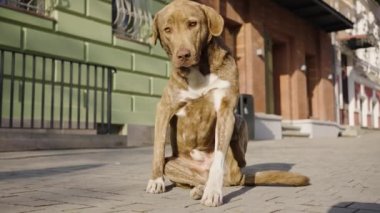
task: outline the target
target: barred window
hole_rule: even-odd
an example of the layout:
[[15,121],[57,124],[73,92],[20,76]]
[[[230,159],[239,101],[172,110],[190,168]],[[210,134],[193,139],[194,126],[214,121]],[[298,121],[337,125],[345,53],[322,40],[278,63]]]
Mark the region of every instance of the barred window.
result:
[[119,36],[124,37],[142,42],[147,42],[150,36],[151,32],[152,19],[152,15],[149,10],[149,2],[152,0],[113,0],[112,16],[113,22],[113,30],[115,34]]
[[29,12],[36,13],[41,15],[45,15],[45,0],[0,0],[0,5],[4,5],[8,7],[13,8],[24,10]]

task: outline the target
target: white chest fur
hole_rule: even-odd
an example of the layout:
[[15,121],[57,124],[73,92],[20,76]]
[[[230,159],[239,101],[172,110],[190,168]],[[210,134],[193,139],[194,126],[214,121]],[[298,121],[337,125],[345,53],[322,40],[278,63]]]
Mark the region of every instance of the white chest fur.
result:
[[[226,91],[230,87],[230,83],[228,81],[220,79],[216,74],[203,75],[198,69],[192,69],[188,77],[188,82],[189,86],[187,90],[179,90],[179,100],[187,102],[188,101],[197,99],[209,93],[212,93],[213,101],[215,110],[218,111],[220,107],[221,101],[225,95]],[[184,113],[180,110],[182,115]]]

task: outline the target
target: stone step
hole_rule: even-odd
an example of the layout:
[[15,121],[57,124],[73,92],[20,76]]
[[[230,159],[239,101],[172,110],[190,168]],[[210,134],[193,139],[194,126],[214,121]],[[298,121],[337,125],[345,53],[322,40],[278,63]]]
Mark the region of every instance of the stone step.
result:
[[353,127],[347,126],[344,128],[345,129],[341,131],[340,134],[341,137],[357,137],[359,135],[360,129],[359,127]]
[[68,134],[44,133],[26,132],[22,133],[15,131],[10,131],[8,132],[1,132],[0,143],[0,152],[20,151],[43,150],[71,149],[84,149],[107,148],[125,148],[129,147],[127,141],[127,136],[108,134],[110,135],[83,134]]
[[300,127],[294,126],[287,124],[282,124],[282,130],[285,131],[289,131],[287,130],[292,131],[299,131],[302,129]]
[[300,131],[296,131],[288,130],[287,131],[283,131],[282,134],[283,138],[309,138],[310,136],[310,134],[306,133],[301,133]]

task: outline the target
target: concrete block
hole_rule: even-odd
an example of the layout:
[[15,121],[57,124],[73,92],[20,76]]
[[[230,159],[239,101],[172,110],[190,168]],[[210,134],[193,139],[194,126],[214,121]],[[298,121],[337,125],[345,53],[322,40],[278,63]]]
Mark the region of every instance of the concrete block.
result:
[[305,133],[310,134],[310,138],[325,138],[338,137],[339,132],[341,129],[339,125],[334,122],[327,121],[323,121],[308,119],[302,119],[300,120],[291,120],[293,121],[288,120],[284,120],[283,123],[286,124],[290,124],[297,127],[301,128],[301,133]]
[[144,146],[153,145],[154,139],[154,126],[144,125],[142,125],[128,124],[128,147],[139,146]]
[[112,123],[119,124],[126,124],[124,123],[133,124],[150,125],[154,125],[155,112],[129,112],[125,110],[113,110],[112,113]]
[[100,23],[93,20],[88,19],[78,16],[63,12],[59,11],[56,11],[56,16],[59,21],[57,23],[57,31],[60,32],[77,36],[88,39],[99,41],[105,43],[111,43],[112,35],[112,26],[109,24]]
[[166,61],[161,59],[139,54],[135,54],[134,68],[133,70],[136,71],[142,72],[155,75],[166,76],[166,68],[167,70]]
[[140,93],[149,94],[150,92],[150,82],[149,77],[132,73],[119,71],[115,74],[115,78],[114,83],[115,81],[114,89],[117,91],[133,92]]
[[152,83],[152,87],[151,85],[152,91],[152,95],[161,95],[166,85],[167,85],[168,79],[154,78],[153,77]]
[[359,131],[358,128],[354,127],[349,127],[345,128],[342,132],[341,130],[341,136],[344,137],[357,137],[359,135]]
[[114,45],[120,47],[124,48],[129,50],[136,51],[144,53],[149,53],[149,45],[131,41],[124,39],[118,38],[116,35],[114,38]]
[[282,138],[281,117],[281,116],[274,115],[270,115],[259,113],[255,113],[255,140],[268,140],[273,139],[277,140]]
[[79,60],[84,60],[84,45],[82,41],[66,37],[67,36],[58,35],[53,33],[43,32],[38,30],[27,28],[26,31],[26,37],[25,50],[40,52],[47,54],[69,58]]
[[88,49],[87,56],[88,62],[98,63],[102,64],[109,65],[123,69],[130,70],[131,70],[132,66],[132,60],[131,53],[128,52],[124,50],[122,50],[108,46],[91,43],[88,43]]
[[24,13],[10,9],[4,7],[0,7],[0,19],[10,20],[18,23],[18,24],[23,26],[28,25],[46,29],[53,29],[54,21],[53,19],[40,17],[31,15],[32,14]]
[[128,112],[132,111],[132,96],[127,94],[121,93],[113,93],[112,96],[112,106],[113,110],[124,111],[126,112],[127,110]]
[[157,45],[151,46],[151,54],[155,56],[158,56],[164,58],[168,58],[167,54],[166,53],[163,49],[159,43],[155,44]]
[[57,1],[58,5],[54,8],[60,10],[68,11],[85,15],[85,8],[86,0],[65,0],[63,1]]
[[88,0],[87,11],[87,15],[92,18],[95,19],[97,19],[105,22],[111,24],[112,20],[112,5],[111,3],[97,0],[90,0],[89,2]]
[[155,112],[156,106],[160,98],[153,97],[135,96],[134,97],[134,102],[135,106],[134,106],[137,112],[146,112],[144,111],[151,112]]
[[11,47],[20,48],[21,46],[21,27],[13,24],[10,24],[0,21],[1,36],[0,37],[0,45]]

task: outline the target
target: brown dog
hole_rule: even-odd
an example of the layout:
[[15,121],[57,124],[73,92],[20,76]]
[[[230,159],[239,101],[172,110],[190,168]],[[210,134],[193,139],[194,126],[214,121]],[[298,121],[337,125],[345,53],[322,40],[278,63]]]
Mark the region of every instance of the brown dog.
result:
[[[170,180],[178,185],[193,187],[190,194],[193,199],[200,199],[205,206],[218,206],[222,204],[222,187],[238,185],[272,185],[276,184],[300,186],[307,185],[309,181],[307,177],[294,173],[278,171],[267,171],[254,174],[243,174],[240,169],[245,166],[245,155],[247,144],[247,132],[246,123],[239,116],[233,115],[239,93],[238,88],[238,72],[234,59],[218,37],[223,31],[223,18],[212,8],[194,2],[183,0],[175,0],[156,14],[153,27],[153,41],[159,40],[172,61],[172,73],[167,86],[157,107],[155,127],[153,170],[146,191],[150,193],[160,193],[165,191],[164,175]],[[171,129],[170,138],[173,152],[173,156],[165,159],[164,149],[169,124]]]

